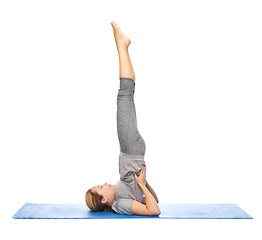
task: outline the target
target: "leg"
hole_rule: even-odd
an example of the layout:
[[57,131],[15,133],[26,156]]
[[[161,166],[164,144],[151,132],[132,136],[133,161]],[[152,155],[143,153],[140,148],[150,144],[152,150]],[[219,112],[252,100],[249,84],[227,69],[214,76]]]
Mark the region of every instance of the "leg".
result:
[[123,33],[119,27],[115,22],[111,22],[112,28],[113,26],[114,35],[118,52],[119,58],[119,77],[122,78],[130,78],[134,80],[135,82],[135,75],[132,66],[128,51],[128,48],[131,42]]
[[138,131],[136,115],[136,111],[134,101],[135,82],[130,78],[120,78],[120,88],[118,92],[117,101],[117,129],[121,152],[129,154],[145,155],[146,146],[144,140]]
[[121,152],[131,154],[144,155],[146,147],[145,142],[138,130],[137,125],[136,113],[134,101],[135,81],[135,77],[128,52],[128,47],[131,42],[122,32],[116,24],[112,24],[119,56],[120,74],[119,72],[120,82],[120,88],[118,92],[117,103],[117,129]]

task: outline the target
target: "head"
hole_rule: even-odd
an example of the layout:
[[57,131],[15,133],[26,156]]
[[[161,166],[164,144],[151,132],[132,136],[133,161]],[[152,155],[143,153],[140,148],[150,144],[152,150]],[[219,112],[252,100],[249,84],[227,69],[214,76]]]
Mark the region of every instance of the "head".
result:
[[105,183],[102,185],[97,185],[93,187],[86,192],[85,198],[87,206],[93,211],[110,211],[112,210],[111,207],[114,201],[115,197],[115,192],[114,185],[110,185],[110,184]]

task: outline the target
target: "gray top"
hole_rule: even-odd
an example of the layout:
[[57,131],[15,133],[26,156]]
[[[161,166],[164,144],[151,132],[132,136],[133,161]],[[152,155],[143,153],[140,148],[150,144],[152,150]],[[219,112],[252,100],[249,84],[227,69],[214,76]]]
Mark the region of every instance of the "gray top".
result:
[[142,165],[146,165],[144,160],[144,156],[142,155],[127,154],[120,151],[119,160],[119,168],[120,180],[115,186],[115,200],[111,208],[116,212],[120,214],[133,215],[131,210],[131,206],[134,199],[135,200],[142,203],[143,196],[143,192],[137,183],[133,174],[134,171],[139,177]]

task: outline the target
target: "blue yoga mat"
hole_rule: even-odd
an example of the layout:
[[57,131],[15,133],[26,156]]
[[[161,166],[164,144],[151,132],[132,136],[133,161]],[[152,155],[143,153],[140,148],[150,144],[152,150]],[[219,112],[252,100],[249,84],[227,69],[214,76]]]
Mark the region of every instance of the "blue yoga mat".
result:
[[248,214],[235,204],[159,204],[160,209],[162,214],[157,217],[149,216],[123,215],[112,212],[93,212],[89,210],[85,204],[37,204],[27,203],[17,211],[13,217],[15,219],[110,219],[133,218],[143,218],[178,219],[253,219]]

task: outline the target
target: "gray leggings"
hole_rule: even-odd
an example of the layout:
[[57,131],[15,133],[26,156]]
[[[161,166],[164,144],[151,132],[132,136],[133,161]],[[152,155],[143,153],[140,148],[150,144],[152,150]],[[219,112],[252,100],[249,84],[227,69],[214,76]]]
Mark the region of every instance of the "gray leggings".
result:
[[120,145],[120,151],[124,153],[129,154],[145,155],[146,147],[145,142],[138,130],[137,125],[136,112],[134,102],[135,83],[133,79],[129,78],[120,78],[120,88],[118,92],[117,101],[117,127],[118,137]]

